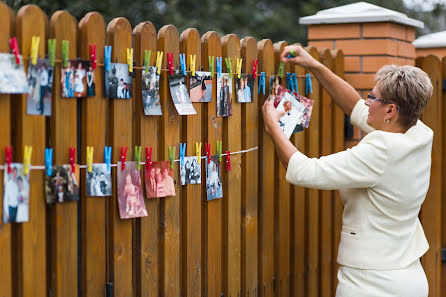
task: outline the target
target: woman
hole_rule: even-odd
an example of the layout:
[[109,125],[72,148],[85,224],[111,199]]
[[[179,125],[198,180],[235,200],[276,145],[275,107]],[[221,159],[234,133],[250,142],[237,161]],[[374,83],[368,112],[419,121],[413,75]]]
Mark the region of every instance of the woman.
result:
[[[432,94],[432,85],[426,73],[416,67],[391,65],[382,67],[376,74],[376,84],[365,102],[351,86],[314,59],[299,46],[290,46],[285,48],[281,58],[285,63],[292,62],[311,71],[318,79],[336,103],[351,119],[352,123],[368,134],[353,148],[332,155],[310,159],[297,150],[280,129],[278,122],[282,113],[275,110],[272,100],[267,100],[262,109],[266,131],[272,138],[279,158],[287,169],[286,180],[296,185],[328,190],[339,189],[344,206],[342,231],[337,260],[340,265],[336,297],[386,296],[422,297],[428,296],[428,283],[419,259],[429,248],[418,215],[429,187],[433,131],[419,120],[420,116]],[[291,59],[284,57],[293,49],[297,55]]]

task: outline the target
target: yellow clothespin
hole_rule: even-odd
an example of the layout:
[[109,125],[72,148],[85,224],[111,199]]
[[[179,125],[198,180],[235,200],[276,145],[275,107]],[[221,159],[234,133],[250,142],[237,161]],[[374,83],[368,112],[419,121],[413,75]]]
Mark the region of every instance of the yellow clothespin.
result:
[[237,58],[237,76],[240,80],[241,76],[242,62],[244,60],[241,58]]
[[40,40],[40,37],[38,36],[34,36],[32,37],[31,50],[31,57],[32,63],[34,66],[37,62],[38,52]]
[[190,55],[190,63],[189,65],[190,69],[189,69],[191,73],[192,76],[195,76],[195,66],[196,58],[196,54],[192,55]]
[[132,73],[133,71],[133,48],[129,48],[125,49],[127,50],[127,63],[129,66],[129,72]]
[[196,142],[196,155],[198,160],[197,161],[200,165],[201,159],[201,155],[202,143],[200,142],[201,143]]
[[88,172],[92,172],[92,168],[93,158],[94,147],[90,146],[87,146],[86,158],[87,168]]
[[163,55],[163,52],[157,51],[157,57],[156,64],[157,70],[157,74],[160,75],[161,71]]
[[32,151],[32,146],[25,146],[24,151],[24,174],[27,175],[28,175],[30,170],[30,166]]

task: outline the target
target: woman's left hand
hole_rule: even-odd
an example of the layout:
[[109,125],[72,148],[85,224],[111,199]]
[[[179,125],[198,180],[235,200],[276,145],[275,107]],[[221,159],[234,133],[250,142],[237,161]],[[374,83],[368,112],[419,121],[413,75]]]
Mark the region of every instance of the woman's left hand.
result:
[[270,134],[272,126],[274,128],[273,124],[278,126],[279,119],[285,114],[285,111],[277,111],[275,107],[274,106],[274,96],[270,95],[270,96],[265,102],[262,108],[263,119],[264,121],[264,126],[267,133]]

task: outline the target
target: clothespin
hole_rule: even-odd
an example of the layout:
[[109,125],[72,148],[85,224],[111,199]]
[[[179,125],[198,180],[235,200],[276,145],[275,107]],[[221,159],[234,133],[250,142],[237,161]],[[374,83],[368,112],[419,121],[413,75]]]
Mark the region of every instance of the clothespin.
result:
[[127,56],[127,63],[129,68],[129,72],[132,73],[133,73],[133,48],[126,48]]
[[40,36],[34,36],[32,37],[31,48],[31,55],[32,65],[36,65],[38,56],[38,52],[40,40]]
[[180,165],[183,164],[184,164],[184,160],[186,149],[186,143],[180,143]]
[[292,79],[295,91],[294,92],[298,94],[299,90],[298,89],[298,82],[296,73],[292,73]]
[[53,68],[55,65],[55,58],[56,44],[56,40],[54,39],[48,39],[48,56],[50,63],[50,64]]
[[121,171],[124,171],[125,170],[126,162],[127,146],[123,147],[121,147],[121,158],[120,156],[121,164]]
[[50,176],[52,175],[52,165],[53,153],[53,149],[51,148],[45,148],[45,163],[47,175]]
[[14,38],[9,39],[10,48],[15,57],[16,64],[19,65],[20,63],[19,51],[17,42],[17,38],[16,37],[12,37]]
[[232,78],[232,67],[231,58],[229,57],[230,58],[225,58],[226,65],[227,69],[228,74],[229,72],[229,77]]
[[94,147],[92,146],[87,146],[86,149],[86,163],[88,172],[92,172],[92,168],[93,158]]
[[157,51],[157,57],[156,64],[157,70],[157,74],[160,75],[161,71],[163,55],[163,52],[161,52]]
[[201,141],[199,144],[197,141],[195,148],[196,146],[196,151],[197,161],[199,165],[201,162],[201,153],[202,145]]
[[211,76],[213,79],[214,73],[214,56],[209,56],[209,71],[211,72]]
[[288,54],[285,56],[288,58],[292,58],[296,57],[296,52],[294,50],[290,50]]
[[69,160],[71,168],[71,172],[74,173],[75,171],[75,162],[76,158],[75,151],[76,153],[76,148],[72,147],[70,147],[69,150],[69,156],[70,154]]
[[174,145],[173,147],[169,146],[168,150],[169,158],[171,165],[171,169],[174,169],[174,157],[176,152],[176,148]]
[[179,55],[180,59],[180,67],[183,74],[185,77],[187,74],[186,63],[185,59],[185,55],[184,53]]
[[260,94],[260,89],[262,88],[264,96],[265,94],[265,72],[261,72],[261,74],[259,80],[259,87],[258,94]]
[[90,52],[90,56],[92,67],[92,69],[96,69],[97,65],[96,50],[96,44],[90,44],[89,46]]
[[191,69],[189,69],[191,73],[192,76],[195,76],[195,66],[196,58],[196,54],[192,55],[190,55],[190,63],[189,68]]
[[220,163],[222,160],[222,141],[217,141],[217,145],[216,148],[219,161]]
[[259,60],[255,59],[253,61],[252,71],[253,79],[255,79],[257,74],[257,69],[258,61]]
[[24,159],[23,157],[24,163],[24,174],[27,175],[28,175],[30,171],[30,167],[32,151],[32,146],[25,146],[24,149]]
[[106,164],[108,173],[109,172],[111,172],[111,157],[112,147],[108,146],[110,147],[104,147],[104,161]]
[[167,53],[168,64],[168,68],[170,75],[173,75],[174,74],[173,69],[173,53]]
[[144,55],[144,62],[145,72],[148,73],[150,65],[151,54],[151,50],[147,51],[148,50],[145,50]]
[[278,73],[277,76],[280,76],[278,77],[283,78],[284,70],[284,62],[281,61],[279,65]]
[[5,163],[7,167],[7,171],[9,175],[11,172],[12,153],[13,149],[12,146],[6,146],[5,149]]
[[109,71],[110,70],[111,56],[112,47],[110,46],[105,46],[104,49],[104,51],[105,71]]
[[152,148],[151,146],[149,150],[149,147],[146,147],[146,160],[145,164],[146,170],[149,170],[150,171],[152,167]]
[[222,71],[222,57],[216,57],[217,65],[217,73],[218,77],[221,77]]
[[237,69],[236,67],[237,72],[237,76],[240,80],[241,76],[241,72],[243,60],[242,58],[237,58],[237,67],[236,65]]
[[291,75],[290,72],[287,72],[286,75],[286,81],[287,89],[291,91],[292,87]]
[[206,155],[208,163],[209,165],[210,163],[210,158],[211,144],[209,143],[205,143]]
[[138,170],[140,170],[141,158],[141,146],[135,146],[135,158],[137,169]]
[[69,48],[69,41],[67,40],[62,40],[62,57],[63,67],[67,67],[68,66]]
[[230,171],[231,169],[230,151],[226,151],[226,171]]
[[312,85],[311,75],[308,72],[306,75],[306,79],[305,94],[308,95],[309,93],[313,94]]

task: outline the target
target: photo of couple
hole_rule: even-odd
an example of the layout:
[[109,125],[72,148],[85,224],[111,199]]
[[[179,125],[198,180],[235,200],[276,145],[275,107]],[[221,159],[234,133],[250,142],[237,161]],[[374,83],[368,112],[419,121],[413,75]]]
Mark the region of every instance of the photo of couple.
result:
[[162,115],[162,111],[161,107],[159,89],[159,80],[160,76],[156,72],[157,68],[152,66],[153,67],[149,67],[147,74],[143,68],[142,73],[142,95],[144,114],[147,115]]
[[45,59],[38,59],[36,65],[29,64],[28,71],[28,76],[29,92],[27,100],[27,113],[31,115],[40,115],[51,116],[51,102],[54,68],[55,67],[50,66],[49,60]]
[[232,79],[230,78],[228,73],[222,73],[221,77],[217,78],[217,111],[216,109],[217,116],[223,117],[227,117],[232,115]]
[[241,103],[245,103],[252,102],[253,100],[254,84],[254,80],[253,75],[247,74],[243,74],[240,79],[236,77],[236,85],[237,101]]
[[162,197],[175,196],[175,183],[173,177],[173,171],[170,167],[170,161],[160,161],[158,162],[153,162],[151,169],[145,172],[145,183],[147,198],[153,198]]
[[105,72],[105,95],[107,98],[118,99],[128,99],[132,98],[132,78],[129,74],[128,70],[128,64],[118,63],[110,63],[110,70]]
[[4,223],[25,222],[29,221],[29,175],[24,175],[24,164],[12,163],[11,166],[11,173],[7,173],[5,169],[4,180],[3,221]]

